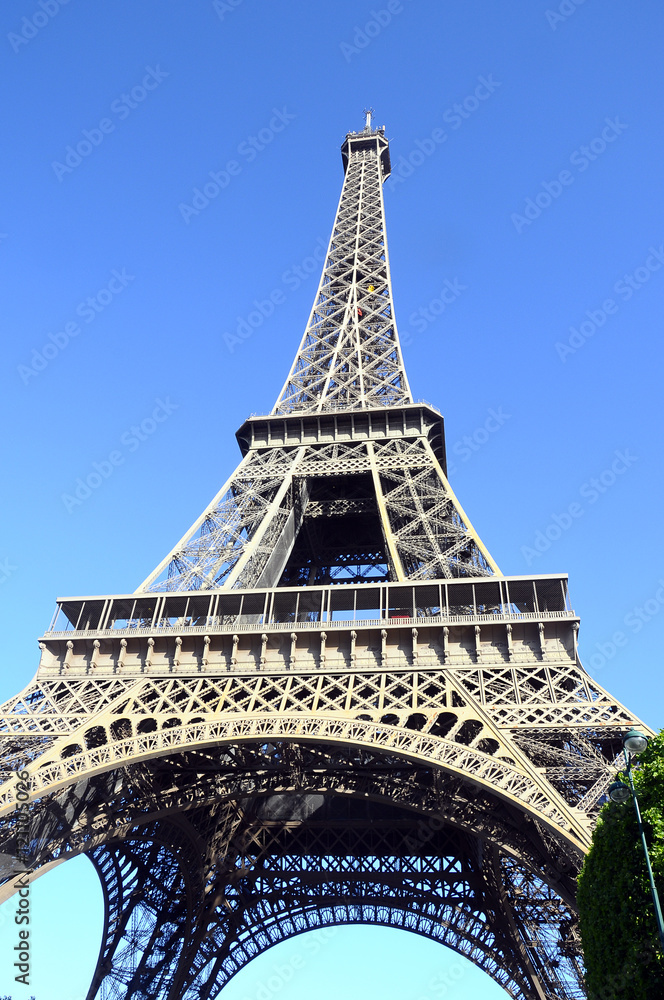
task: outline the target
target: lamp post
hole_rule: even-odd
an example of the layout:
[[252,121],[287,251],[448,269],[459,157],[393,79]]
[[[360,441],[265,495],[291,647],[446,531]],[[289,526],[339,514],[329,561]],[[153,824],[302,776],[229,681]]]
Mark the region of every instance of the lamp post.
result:
[[609,788],[609,797],[613,802],[622,803],[632,797],[644,854],[655,912],[661,949],[664,953],[664,921],[658,893],[655,883],[643,826],[642,819],[631,770],[632,755],[636,755],[644,751],[648,744],[648,737],[635,730],[630,730],[623,739],[628,785],[620,781],[615,781]]

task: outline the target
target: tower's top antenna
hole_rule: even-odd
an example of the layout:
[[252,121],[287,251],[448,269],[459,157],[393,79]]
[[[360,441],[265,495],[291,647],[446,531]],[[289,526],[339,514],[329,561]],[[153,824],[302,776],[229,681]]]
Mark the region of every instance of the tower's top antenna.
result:
[[372,108],[365,108],[363,112],[366,116],[365,127],[366,130],[370,130],[372,123],[372,118],[376,111]]

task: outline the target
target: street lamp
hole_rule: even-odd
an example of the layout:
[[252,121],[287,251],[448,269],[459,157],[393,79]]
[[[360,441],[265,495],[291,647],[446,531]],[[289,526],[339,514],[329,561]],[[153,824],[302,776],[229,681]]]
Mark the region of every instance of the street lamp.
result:
[[631,796],[631,792],[629,786],[620,781],[616,781],[609,787],[608,792],[610,799],[614,802],[621,804],[628,800]]
[[648,744],[648,737],[636,730],[630,730],[623,739],[623,748],[631,754],[638,754],[644,751]]
[[652,897],[654,905],[661,949],[664,953],[664,920],[657,890],[655,883],[645,836],[640,810],[632,775],[632,756],[644,751],[648,744],[648,737],[636,730],[630,730],[623,739],[623,746],[625,754],[626,768],[625,772],[628,779],[628,785],[621,781],[614,781],[609,788],[608,793],[611,800],[618,804],[623,803],[631,797],[633,802],[646,863]]

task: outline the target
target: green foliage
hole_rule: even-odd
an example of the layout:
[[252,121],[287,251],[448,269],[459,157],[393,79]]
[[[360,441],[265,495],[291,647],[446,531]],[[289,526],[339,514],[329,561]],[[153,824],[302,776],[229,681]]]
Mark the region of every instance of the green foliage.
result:
[[[621,805],[609,801],[602,809],[589,851],[579,878],[578,899],[581,933],[587,973],[586,980],[591,1000],[662,1000],[664,996],[664,956],[660,949],[654,910],[642,846],[633,805],[631,799]],[[634,768],[633,775],[642,814],[650,856],[660,900],[664,902],[664,731],[651,741]]]

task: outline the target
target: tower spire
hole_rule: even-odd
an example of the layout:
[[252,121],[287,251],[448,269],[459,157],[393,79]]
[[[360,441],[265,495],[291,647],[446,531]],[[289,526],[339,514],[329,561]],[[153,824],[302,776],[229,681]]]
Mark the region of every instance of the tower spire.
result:
[[[168,590],[244,589],[358,582],[491,576],[500,572],[461,507],[447,480],[442,415],[424,404],[414,404],[405,371],[393,309],[382,186],[390,171],[389,143],[382,128],[347,133],[341,148],[345,178],[318,289],[297,356],[270,416],[249,418],[237,433],[244,460],[197,521],[137,590]],[[374,111],[366,110],[368,123]]]
[[274,408],[273,413],[308,412],[346,408],[358,409],[412,402],[401,352],[393,307],[382,185],[390,173],[389,145],[382,129],[371,130],[372,109],[366,109],[366,129],[347,134],[341,150],[345,171],[344,183],[314,304],[295,360]]

